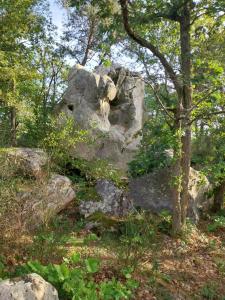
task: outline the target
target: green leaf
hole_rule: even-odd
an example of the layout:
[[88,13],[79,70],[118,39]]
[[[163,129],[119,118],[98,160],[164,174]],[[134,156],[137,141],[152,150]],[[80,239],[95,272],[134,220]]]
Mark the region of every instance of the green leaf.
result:
[[86,268],[88,273],[94,273],[98,272],[99,268],[99,265],[100,263],[98,259],[90,258],[86,259],[85,262]]
[[73,264],[77,264],[80,260],[81,257],[79,253],[75,253],[70,257],[70,260]]

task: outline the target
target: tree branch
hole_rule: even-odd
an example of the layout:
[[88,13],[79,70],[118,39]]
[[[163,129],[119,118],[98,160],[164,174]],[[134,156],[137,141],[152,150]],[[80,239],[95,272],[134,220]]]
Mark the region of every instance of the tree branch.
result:
[[203,114],[201,114],[197,116],[192,120],[191,121],[189,124],[190,125],[197,120],[201,118],[204,119],[208,120],[209,118],[210,120],[210,116],[214,115],[218,115],[223,114],[225,115],[225,110],[221,110],[223,111],[218,111],[209,113],[205,115]]
[[128,35],[135,41],[140,45],[148,49],[158,58],[165,69],[169,75],[171,80],[173,83],[176,90],[179,95],[182,93],[182,88],[179,82],[177,74],[174,71],[172,67],[167,60],[163,54],[150,42],[146,40],[137,34],[130,26],[129,19],[128,4],[128,0],[119,0],[122,12],[123,21],[124,27]]
[[149,85],[154,93],[155,97],[165,113],[166,113],[167,116],[174,121],[175,119],[169,112],[167,108],[165,107],[158,94],[154,87],[153,87],[151,83],[148,82]]

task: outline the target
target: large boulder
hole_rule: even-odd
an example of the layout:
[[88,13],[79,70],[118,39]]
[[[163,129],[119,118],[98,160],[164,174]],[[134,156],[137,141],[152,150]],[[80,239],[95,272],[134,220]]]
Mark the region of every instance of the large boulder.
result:
[[82,128],[89,129],[96,138],[96,142],[91,145],[83,144],[77,145],[74,154],[90,160],[96,157],[105,159],[122,169],[127,169],[127,164],[133,157],[140,142],[139,132],[142,128],[143,123],[144,103],[144,81],[138,74],[121,67],[114,67],[106,69],[99,69],[94,72],[87,71],[82,67],[78,65],[71,69],[68,81],[68,88],[62,101],[57,108],[57,113],[63,112],[66,116],[74,118],[74,122]]
[[[172,198],[172,192],[171,187],[169,183],[171,174],[169,168],[161,169],[151,173],[135,178],[131,179],[129,185],[129,196],[133,201],[135,206],[155,213],[159,213],[164,210],[172,211],[173,207]],[[196,222],[199,220],[199,216],[202,211],[206,211],[210,207],[212,203],[212,199],[208,198],[208,193],[211,187],[207,178],[192,168],[190,170],[189,193],[189,199],[190,199],[188,211],[188,216]]]
[[17,195],[19,202],[23,203],[22,216],[22,223],[26,225],[30,230],[38,226],[38,225],[45,224],[61,211],[69,205],[73,201],[75,197],[75,193],[72,187],[70,179],[64,176],[56,174],[54,174],[49,178],[50,179],[41,185],[37,185],[32,187],[31,191],[26,192],[22,192]]
[[23,277],[15,279],[8,279],[0,282],[0,300],[59,300],[57,291],[51,284],[47,282],[40,276],[37,274],[33,273]]
[[127,214],[131,211],[133,206],[132,203],[126,195],[124,191],[115,186],[113,182],[103,179],[97,181],[95,188],[97,193],[100,197],[100,201],[92,201],[90,198],[90,201],[82,201],[79,208],[81,214],[87,217],[91,215],[96,212],[100,212],[110,216],[123,216]]

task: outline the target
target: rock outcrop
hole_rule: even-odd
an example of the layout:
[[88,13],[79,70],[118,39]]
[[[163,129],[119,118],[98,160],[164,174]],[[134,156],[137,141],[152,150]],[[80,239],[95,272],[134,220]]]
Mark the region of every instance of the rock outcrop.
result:
[[46,224],[56,215],[65,208],[73,201],[75,197],[75,193],[72,188],[70,179],[66,177],[57,174],[53,174],[46,182],[41,185],[33,186],[32,190],[28,192],[23,192],[17,195],[18,201],[23,203],[22,217],[22,221],[27,227],[31,229],[36,227],[42,224]]
[[19,148],[12,148],[5,150],[5,160],[4,162],[7,169],[7,171],[6,175],[11,176],[15,175],[16,174],[20,174],[27,177],[31,177],[39,180],[45,176],[45,168],[48,162],[48,157],[46,153],[42,150],[41,149]]
[[78,65],[70,71],[68,82],[68,87],[63,100],[59,105],[57,109],[57,113],[63,112],[68,116],[73,117],[75,122],[82,128],[91,130],[93,134],[96,138],[96,142],[90,146],[83,143],[76,147],[75,154],[82,157],[90,160],[96,157],[105,159],[122,169],[127,169],[127,164],[132,158],[139,144],[140,140],[138,133],[142,128],[143,123],[144,101],[144,81],[138,74],[125,69],[121,67],[105,69],[99,69],[94,72],[90,72],[86,70],[81,66]]
[[20,221],[23,226],[27,228],[32,229],[42,224],[45,224],[66,207],[74,200],[75,194],[70,179],[61,175],[49,173],[49,171],[47,163],[49,162],[48,156],[42,149],[20,148],[4,149],[0,156],[0,160],[2,163],[2,168],[0,172],[0,177],[5,180],[12,181],[16,178],[19,179],[19,186],[13,191],[14,203],[17,203],[19,211],[17,215],[20,216]]
[[0,282],[0,300],[59,300],[57,291],[51,284],[47,282],[40,276],[37,274],[33,273],[23,277],[14,279],[8,279]]
[[[135,206],[153,212],[158,213],[164,210],[172,211],[173,206],[172,201],[172,193],[171,188],[169,184],[170,180],[170,171],[167,167],[167,169],[163,169],[132,179],[129,184],[129,196],[133,201]],[[206,177],[202,175],[197,171],[191,168],[190,173],[189,191],[190,201],[188,211],[188,216],[196,222],[199,220],[199,216],[202,211],[206,211],[210,207],[212,199],[209,199],[207,195],[210,189],[210,185]]]
[[86,201],[82,201],[79,208],[81,214],[83,214],[86,218],[96,212],[100,212],[112,216],[123,216],[127,214],[131,211],[133,207],[132,203],[126,195],[124,191],[115,186],[112,182],[104,179],[97,181],[95,188],[97,192],[101,199],[100,201]]

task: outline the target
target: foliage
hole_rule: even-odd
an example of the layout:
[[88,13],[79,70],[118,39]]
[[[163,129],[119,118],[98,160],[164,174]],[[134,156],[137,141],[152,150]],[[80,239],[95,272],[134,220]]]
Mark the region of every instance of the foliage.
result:
[[60,298],[77,300],[84,299],[90,300],[99,299],[131,299],[133,290],[138,287],[137,283],[128,276],[123,284],[114,278],[110,280],[101,282],[99,284],[95,282],[94,277],[100,270],[100,261],[92,257],[82,260],[79,253],[74,253],[69,259],[65,258],[63,263],[59,265],[54,264],[50,264],[46,266],[43,265],[37,261],[30,261],[25,265],[18,268],[16,274],[21,275],[33,272],[37,273],[56,287],[59,293]]
[[164,121],[162,116],[158,115],[158,116],[151,119],[145,123],[143,130],[143,135],[140,149],[134,160],[129,164],[129,170],[130,174],[134,177],[148,173],[153,171],[154,169],[161,168],[171,165],[172,161],[171,155],[169,153],[173,148],[175,141],[173,134],[170,130],[168,126]]
[[[63,91],[66,72],[65,64],[62,53],[58,53],[55,38],[55,28],[52,24],[47,2],[40,0],[16,0],[12,2],[7,0],[1,4],[1,14],[0,69],[0,125],[4,125],[1,129],[1,136],[9,134],[9,137],[1,141],[2,146],[6,146],[12,143],[11,139],[12,132],[16,133],[17,143],[24,146],[31,146],[35,147],[35,141],[40,138],[40,134],[45,131],[45,123],[48,122],[48,116],[55,106],[61,97]],[[12,126],[11,115],[9,115],[14,108],[16,122]],[[9,111],[8,118],[2,110]]]
[[138,213],[136,214],[132,214],[128,216],[124,222],[122,222],[119,228],[121,233],[120,240],[120,245],[118,251],[118,259],[120,263],[125,266],[130,266],[135,269],[143,258],[146,252],[150,249],[154,251],[156,234],[157,229],[153,219],[145,213]]
[[10,118],[10,112],[9,108],[0,106],[0,147],[9,146],[11,143],[11,135]]
[[222,216],[217,215],[212,217],[212,223],[208,225],[208,231],[211,232],[217,231],[219,229],[225,229],[225,216],[221,215]]
[[77,158],[70,161],[72,169],[74,168],[80,170],[80,175],[85,177],[86,179],[89,183],[91,182],[95,183],[98,179],[106,179],[111,180],[118,186],[123,186],[124,182],[122,178],[123,173],[112,166],[114,165],[112,165],[105,160],[100,159],[96,159],[89,161],[82,159]]
[[166,211],[162,211],[160,214],[161,221],[159,222],[157,226],[160,232],[167,234],[171,234],[172,224],[172,218],[171,213],[165,210]]
[[77,143],[83,142],[88,140],[88,134],[87,130],[81,129],[79,127],[75,127],[73,118],[66,118],[64,114],[59,115],[61,116],[56,117],[52,117],[45,132],[45,136],[41,142],[40,141],[40,146],[47,151],[52,161],[59,166],[63,167],[67,164],[70,159],[71,152],[73,151]]

